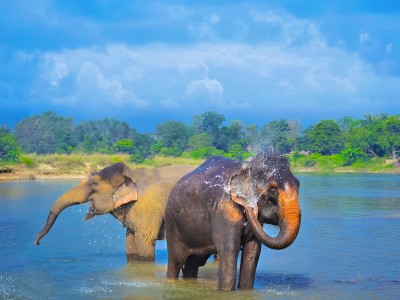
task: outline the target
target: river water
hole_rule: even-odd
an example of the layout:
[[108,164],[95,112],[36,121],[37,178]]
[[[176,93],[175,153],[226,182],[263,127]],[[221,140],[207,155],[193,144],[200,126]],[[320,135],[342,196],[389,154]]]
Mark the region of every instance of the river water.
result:
[[[48,235],[42,239],[40,246],[34,246],[34,238],[44,225],[49,209],[56,198],[78,182],[73,180],[18,182],[0,183],[0,299],[214,299],[228,296],[233,299],[399,299],[400,293],[400,175],[370,174],[366,175],[350,174],[326,175],[300,174],[300,198],[302,210],[302,226],[297,240],[288,249],[276,251],[263,247],[256,274],[254,290],[223,292],[217,290],[217,263],[211,261],[201,268],[198,280],[169,280],[165,278],[167,255],[165,240],[157,242],[155,263],[126,263],[124,244],[125,231],[117,220],[108,215],[97,217],[87,222],[83,220],[89,204],[67,208],[60,216]],[[274,233],[274,227],[268,227],[267,231]]]

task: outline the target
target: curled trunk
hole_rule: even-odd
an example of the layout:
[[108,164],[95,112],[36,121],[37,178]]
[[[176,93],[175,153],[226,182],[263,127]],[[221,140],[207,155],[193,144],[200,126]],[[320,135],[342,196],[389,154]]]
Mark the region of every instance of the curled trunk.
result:
[[291,245],[296,238],[300,228],[301,216],[301,212],[298,199],[297,190],[294,188],[286,186],[285,190],[280,191],[279,198],[279,216],[280,220],[279,227],[280,228],[279,233],[276,237],[269,236],[263,229],[261,225],[257,220],[257,216],[253,208],[245,205],[245,212],[250,225],[258,239],[266,246],[272,249],[277,249],[275,250],[283,249]]
[[34,243],[39,246],[40,240],[48,233],[55,222],[59,214],[66,208],[73,205],[84,203],[88,201],[88,197],[91,191],[90,185],[88,184],[87,180],[83,180],[79,185],[71,189],[62,195],[53,205],[49,213],[45,226],[37,236]]

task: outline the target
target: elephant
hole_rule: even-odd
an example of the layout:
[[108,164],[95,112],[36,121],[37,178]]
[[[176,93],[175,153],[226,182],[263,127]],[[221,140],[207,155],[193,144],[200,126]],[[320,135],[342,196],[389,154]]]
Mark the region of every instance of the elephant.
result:
[[85,178],[76,186],[66,192],[58,198],[51,208],[45,226],[35,239],[35,244],[39,245],[40,241],[49,231],[62,211],[69,206],[91,201],[89,210],[84,219],[88,220],[95,216],[109,213],[120,221],[126,229],[126,252],[128,261],[154,261],[156,240],[165,239],[164,212],[169,193],[176,182],[184,175],[193,170],[196,166],[170,166],[151,169],[146,167],[133,170],[123,163],[116,163]]
[[[165,216],[168,259],[167,278],[178,278],[181,270],[184,278],[197,278],[199,266],[204,266],[207,260],[212,254],[217,253],[219,258],[218,285],[219,290],[235,290],[236,284],[238,253],[242,251],[239,276],[237,287],[241,289],[253,288],[256,269],[261,251],[261,243],[272,249],[284,249],[293,243],[299,232],[301,220],[301,212],[298,195],[300,182],[291,172],[287,158],[277,153],[269,152],[256,155],[245,161],[236,161],[222,157],[214,157],[207,160],[197,168],[180,179],[172,190],[168,199]],[[270,224],[279,226],[279,232],[276,237],[271,237],[262,229],[263,224]]]

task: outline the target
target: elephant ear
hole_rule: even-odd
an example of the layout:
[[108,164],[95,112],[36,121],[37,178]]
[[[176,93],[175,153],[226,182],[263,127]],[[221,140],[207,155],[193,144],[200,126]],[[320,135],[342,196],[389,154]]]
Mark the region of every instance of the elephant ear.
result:
[[125,168],[123,172],[123,176],[124,180],[118,185],[117,189],[113,192],[114,209],[118,208],[123,205],[127,204],[134,201],[137,201],[138,197],[138,191],[136,183],[133,181],[131,175],[130,177],[131,171],[126,165]]
[[251,169],[250,168],[249,161],[246,161],[241,168],[232,174],[229,181],[229,188],[231,199],[238,204],[245,207],[250,207],[257,208],[257,197],[252,183],[250,179],[250,173]]

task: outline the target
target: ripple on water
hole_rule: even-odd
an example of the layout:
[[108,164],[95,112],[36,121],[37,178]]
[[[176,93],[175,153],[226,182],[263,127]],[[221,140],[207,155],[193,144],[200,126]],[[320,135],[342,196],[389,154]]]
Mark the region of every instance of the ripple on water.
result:
[[26,272],[19,274],[7,273],[0,274],[0,299],[43,299],[48,298],[48,295],[54,294],[55,290],[47,281],[36,272]]

